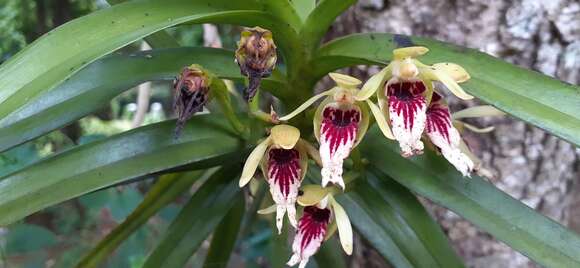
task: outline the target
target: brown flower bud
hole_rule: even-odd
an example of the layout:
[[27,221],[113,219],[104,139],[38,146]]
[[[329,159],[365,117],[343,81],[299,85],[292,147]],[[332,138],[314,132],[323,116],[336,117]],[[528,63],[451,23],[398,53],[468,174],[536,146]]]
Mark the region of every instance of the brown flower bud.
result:
[[179,137],[181,131],[186,121],[197,112],[202,110],[208,99],[208,95],[210,87],[211,81],[209,74],[198,65],[195,64],[184,68],[180,74],[174,81],[174,86],[175,94],[173,108],[177,116],[177,125],[175,131],[175,138]]
[[270,76],[271,73],[275,66],[277,60],[276,49],[276,45],[274,44],[271,32],[265,29],[259,27],[255,27],[244,30],[241,34],[241,38],[238,43],[238,47],[235,54],[236,61],[240,67],[241,73],[249,78],[249,85],[244,91],[244,96],[247,101],[251,100],[254,96],[260,84],[261,78]]

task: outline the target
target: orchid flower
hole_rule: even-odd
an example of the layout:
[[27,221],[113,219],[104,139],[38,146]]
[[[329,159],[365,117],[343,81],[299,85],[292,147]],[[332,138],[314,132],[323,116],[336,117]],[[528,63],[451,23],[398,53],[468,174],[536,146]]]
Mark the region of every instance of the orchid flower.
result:
[[378,121],[385,122],[385,119],[376,106],[369,101],[365,103],[357,98],[361,91],[356,87],[361,84],[361,81],[353,77],[336,73],[329,73],[330,77],[336,82],[337,86],[321,93],[309,99],[288,115],[279,118],[280,121],[287,121],[306,109],[320,98],[326,97],[321,103],[316,111],[313,122],[315,135],[320,145],[319,149],[322,166],[321,172],[322,176],[322,186],[324,187],[330,182],[339,185],[344,191],[345,185],[342,177],[343,169],[343,162],[349,155],[352,149],[356,147],[362,139],[368,128],[369,122],[369,116],[367,105],[370,105],[371,110]]
[[270,187],[270,192],[275,203],[276,211],[276,224],[280,234],[283,223],[283,217],[287,212],[289,221],[293,226],[297,226],[295,205],[298,194],[298,189],[307,171],[308,149],[305,141],[300,138],[300,133],[298,129],[292,126],[286,125],[277,125],[272,128],[269,136],[255,147],[247,159],[238,186],[243,187],[250,181],[254,174],[259,164],[265,177]]
[[349,218],[344,209],[334,198],[332,192],[327,188],[323,188],[318,185],[308,185],[302,189],[304,194],[298,198],[298,203],[304,206],[303,214],[298,224],[292,247],[293,254],[286,265],[293,266],[299,263],[299,268],[304,268],[308,262],[309,258],[317,252],[323,242],[332,236],[334,231],[338,228],[339,237],[344,251],[351,256],[353,249],[353,233]]
[[407,157],[422,153],[424,146],[420,139],[425,128],[427,119],[427,111],[433,92],[433,82],[439,81],[458,97],[465,100],[474,98],[464,92],[457,83],[468,80],[469,76],[465,70],[456,64],[448,63],[441,63],[430,66],[420,62],[414,58],[429,52],[426,47],[408,47],[393,50],[393,60],[389,65],[369,79],[361,91],[361,98],[369,98],[376,90],[381,109],[388,119],[394,136],[399,143],[403,156]]

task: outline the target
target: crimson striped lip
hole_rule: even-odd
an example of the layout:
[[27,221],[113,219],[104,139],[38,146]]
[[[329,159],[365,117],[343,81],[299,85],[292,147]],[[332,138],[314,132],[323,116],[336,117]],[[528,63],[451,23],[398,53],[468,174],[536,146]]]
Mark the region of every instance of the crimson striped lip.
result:
[[279,188],[280,192],[286,199],[291,192],[291,187],[299,187],[295,184],[300,180],[302,170],[300,166],[300,153],[295,149],[270,149],[268,155],[268,174],[269,180]]
[[426,99],[422,94],[426,89],[425,84],[421,81],[416,81],[414,82],[403,82],[393,83],[388,85],[387,92],[389,103],[389,107],[393,110],[400,116],[402,115],[404,119],[404,127],[407,129],[413,129],[415,122],[415,115],[422,107],[426,105]]
[[339,147],[355,140],[361,118],[361,114],[358,107],[354,106],[351,108],[345,110],[331,106],[326,106],[323,111],[323,118],[321,126],[321,136],[327,141],[330,148],[330,153],[331,155],[335,154]]
[[300,247],[302,251],[305,251],[307,247],[311,246],[314,244],[318,243],[317,249],[319,247],[326,234],[327,226],[330,221],[330,210],[326,208],[322,209],[315,206],[308,206],[304,208],[303,216],[300,219],[298,227],[297,236],[300,240]]

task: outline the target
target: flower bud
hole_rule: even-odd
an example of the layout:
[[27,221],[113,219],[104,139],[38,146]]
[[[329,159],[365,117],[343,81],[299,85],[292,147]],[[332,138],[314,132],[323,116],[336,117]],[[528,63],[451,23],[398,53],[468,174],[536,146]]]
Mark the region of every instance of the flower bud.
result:
[[195,64],[184,68],[180,74],[174,81],[174,86],[175,94],[173,108],[177,116],[177,125],[175,131],[175,138],[179,137],[181,131],[186,121],[197,112],[201,111],[207,102],[211,81],[209,74],[198,65]]
[[271,73],[275,66],[277,60],[276,49],[276,45],[274,44],[271,32],[265,29],[257,27],[247,29],[242,32],[240,41],[238,43],[238,47],[235,54],[236,60],[243,75],[249,77],[249,85],[244,91],[244,98],[248,101],[253,98],[260,84],[261,78],[270,76]]

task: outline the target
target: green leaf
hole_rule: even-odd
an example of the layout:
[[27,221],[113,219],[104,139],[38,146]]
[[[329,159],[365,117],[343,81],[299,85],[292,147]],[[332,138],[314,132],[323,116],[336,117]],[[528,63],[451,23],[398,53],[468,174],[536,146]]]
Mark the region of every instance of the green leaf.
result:
[[317,56],[311,64],[312,68],[319,71],[316,77],[321,77],[330,71],[351,65],[384,63],[390,61],[392,56],[392,50],[401,46],[415,45],[428,47],[430,51],[419,59],[425,63],[432,64],[439,62],[451,62],[461,65],[473,77],[461,86],[469,93],[505,112],[546,130],[580,147],[580,92],[580,88],[535,72],[508,63],[476,50],[449,44],[425,38],[377,33],[351,35],[326,44],[318,51]]
[[319,46],[320,42],[336,18],[352,5],[356,3],[356,0],[321,0],[308,16],[300,33],[304,43],[308,51],[312,52]]
[[412,229],[398,213],[394,210],[392,206],[382,200],[379,195],[369,187],[361,189],[357,195],[357,197],[361,199],[357,201],[365,204],[367,208],[370,208],[373,219],[391,238],[401,251],[411,263],[413,267],[440,267],[435,260],[429,253],[419,239],[417,238]]
[[233,134],[232,130],[222,117],[204,115],[193,117],[188,123],[180,139],[173,139],[174,121],[168,121],[139,128],[99,141],[80,146],[19,170],[0,179],[0,226],[9,224],[39,210],[86,193],[130,179],[184,165],[190,165],[192,169],[217,165],[240,157],[241,143]]
[[432,152],[427,152],[410,160],[402,158],[399,154],[399,149],[396,143],[385,140],[377,128],[372,128],[367,134],[364,141],[361,145],[361,150],[372,165],[412,191],[446,207],[470,221],[516,250],[547,267],[580,267],[580,237],[576,234],[550,219],[540,214],[496,188],[491,184],[476,176],[469,178],[462,177],[456,170],[441,157]]
[[[180,45],[177,40],[170,35],[170,34],[165,31],[160,31],[155,33],[154,33],[144,38],[147,43],[148,44],[153,48],[157,49],[162,48],[167,48],[180,47]],[[111,5],[113,5],[125,2],[127,2],[127,0],[105,0]]]
[[191,171],[193,172],[168,174],[160,177],[158,181],[153,185],[137,208],[119,225],[108,234],[105,238],[100,241],[94,249],[90,252],[78,263],[77,267],[97,267],[101,263],[122,243],[161,209],[174,200],[190,188],[192,184],[205,173],[202,171]]
[[204,263],[204,268],[226,268],[233,249],[235,247],[242,220],[245,210],[245,200],[242,194],[237,196],[239,196],[234,205],[215,230],[213,234],[210,247]]
[[412,259],[405,255],[386,230],[378,222],[372,208],[365,204],[356,193],[352,192],[348,194],[338,196],[337,199],[347,212],[348,216],[356,231],[362,236],[386,259],[394,266],[398,268],[409,267],[414,267],[411,261]]
[[302,21],[306,21],[306,20],[308,16],[316,6],[316,0],[292,0],[291,2],[294,7],[294,8]]
[[314,256],[318,267],[323,267],[344,268],[348,267],[345,258],[344,252],[337,237],[336,236],[329,239],[323,243],[320,249]]
[[167,268],[176,267],[182,267],[206,238],[216,227],[225,216],[233,205],[241,198],[241,193],[236,179],[239,175],[240,169],[230,166],[220,169],[205,182],[201,188],[195,193],[168,228],[166,233],[154,251],[150,254],[145,263],[144,268],[152,268],[163,267]]
[[131,1],[98,11],[65,24],[46,34],[2,65],[0,69],[0,118],[4,117],[43,92],[49,91],[74,73],[103,55],[155,32],[185,22],[207,22],[249,25],[260,25],[273,31],[283,51],[290,51],[297,48],[296,32],[288,25],[281,22],[267,11],[261,11],[262,6],[259,1],[201,0],[144,0],[142,1]]
[[270,224],[272,232],[270,238],[270,253],[268,257],[272,268],[282,268],[287,267],[286,263],[289,259],[291,255],[291,249],[289,246],[288,237],[290,230],[289,224],[285,224],[283,225],[281,234],[278,234],[277,228],[274,224]]
[[[50,131],[64,126],[108,104],[110,100],[124,91],[145,81],[158,80],[172,80],[183,67],[195,63],[200,64],[222,78],[240,81],[244,78],[240,75],[239,69],[233,60],[233,52],[221,49],[209,48],[177,48],[142,52],[131,54],[117,54],[106,57],[90,65],[53,90],[44,94],[39,98],[33,100],[16,110],[6,117],[0,120],[0,152],[23,142],[30,140]],[[274,78],[268,78],[263,81],[263,87],[267,89],[277,88],[279,90],[284,88],[281,81]],[[273,89],[274,94],[279,93]]]
[[[462,261],[457,255],[440,227],[432,218],[415,196],[410,191],[379,171],[375,171],[375,175],[369,176],[369,184],[362,186],[356,189],[357,193],[365,199],[370,199],[369,204],[377,214],[386,214],[379,211],[393,211],[396,215],[396,220],[385,222],[385,228],[397,228],[403,231],[398,235],[405,234],[400,237],[403,249],[414,243],[417,248],[412,248],[407,253],[413,262],[417,262],[414,266],[431,267],[465,267]],[[430,260],[435,263],[427,263],[423,261]],[[426,257],[419,257],[422,253]],[[397,227],[397,223],[401,225]]]

